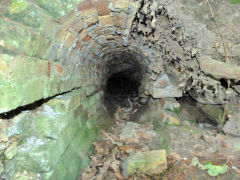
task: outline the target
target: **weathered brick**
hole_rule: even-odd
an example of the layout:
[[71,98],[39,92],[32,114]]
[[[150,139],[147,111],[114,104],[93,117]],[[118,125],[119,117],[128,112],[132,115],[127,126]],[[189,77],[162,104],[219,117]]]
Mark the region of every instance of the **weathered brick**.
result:
[[63,72],[63,67],[62,66],[58,64],[54,64],[54,67],[57,74],[61,75]]
[[95,27],[94,27],[92,31],[95,37],[97,37],[101,35],[102,34],[102,30],[97,26]]
[[75,49],[80,49],[82,47],[82,43],[78,40],[76,43]]
[[95,24],[99,21],[98,18],[98,16],[94,14],[95,15],[92,15],[85,20],[85,23],[89,26],[91,26]]
[[63,42],[65,38],[66,34],[67,33],[65,29],[61,29],[61,31],[60,29],[56,35],[56,40],[59,42]]
[[83,42],[87,42],[91,40],[91,38],[88,34],[87,30],[84,29],[84,31],[83,29],[79,36],[80,38]]
[[123,12],[115,12],[114,15],[114,20],[115,26],[122,28],[124,28],[126,25],[127,18],[127,14]]
[[48,71],[48,61],[44,61],[41,60],[37,61],[35,63],[35,70],[36,68],[35,72],[35,76],[38,77],[44,76],[48,76],[49,72]]
[[128,8],[129,4],[129,0],[113,0],[112,3],[113,3],[113,7],[117,9],[123,9]]
[[111,14],[110,13],[109,5],[109,1],[107,0],[91,0],[92,3],[95,8],[96,8],[98,15],[102,16],[107,15]]
[[80,32],[84,27],[84,22],[80,19],[76,19],[78,20],[73,21],[69,28],[70,31],[73,32]]
[[64,46],[68,48],[70,48],[73,44],[75,40],[75,36],[73,35],[71,34],[73,33],[67,32],[66,37],[64,42]]
[[90,15],[98,13],[96,11],[96,10],[92,4],[90,0],[84,0],[86,1],[82,1],[78,6],[78,11],[81,17],[85,18],[89,16]]
[[99,19],[102,25],[105,26],[113,26],[114,25],[113,18],[112,16],[108,15],[106,16],[99,16]]

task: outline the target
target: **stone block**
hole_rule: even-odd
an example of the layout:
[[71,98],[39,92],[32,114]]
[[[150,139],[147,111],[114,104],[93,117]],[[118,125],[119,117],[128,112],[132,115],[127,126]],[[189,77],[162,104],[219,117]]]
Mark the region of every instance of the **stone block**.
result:
[[128,176],[137,172],[141,173],[145,173],[151,175],[162,173],[163,171],[167,169],[167,164],[166,151],[164,150],[156,150],[154,151],[140,152],[130,155],[126,161],[123,167],[125,176]]
[[[56,157],[56,154],[51,154],[50,149],[51,146],[55,146],[55,141],[51,140],[41,139],[39,139],[35,137],[32,137],[27,139],[19,146],[17,155],[15,156],[14,160],[13,160],[15,164],[15,168],[23,171],[38,172],[47,172],[51,170],[55,165],[54,163],[49,161],[49,157],[53,157],[52,156]],[[59,156],[60,158],[60,153]]]
[[129,4],[129,0],[113,0],[112,3],[113,7],[116,9],[124,9],[128,8]]
[[202,111],[213,121],[218,124],[221,124],[222,119],[223,115],[223,110],[222,106],[218,105],[210,105],[200,104],[199,102],[199,105]]
[[91,38],[88,33],[87,30],[83,29],[79,35],[79,37],[82,41],[86,43],[87,42],[91,40]]
[[75,20],[71,23],[69,27],[69,31],[73,33],[75,32],[76,33],[80,32],[84,27],[84,21],[82,19],[78,18],[76,19],[76,16],[75,18],[76,20]]
[[13,142],[5,151],[4,153],[7,159],[11,160],[17,153],[18,149],[17,144],[17,142]]
[[92,15],[86,19],[85,18],[85,22],[87,25],[89,27],[98,23],[99,19],[98,21],[98,17],[95,13],[94,15]]
[[182,95],[182,89],[179,88],[178,85],[173,78],[170,77],[166,74],[164,74],[159,77],[158,77],[156,81],[151,82],[149,86],[149,92],[152,96],[153,98],[157,98],[174,97],[181,97]]
[[98,15],[102,16],[107,15],[111,14],[110,13],[109,5],[109,1],[107,0],[91,0],[92,3],[95,8],[96,8]]
[[47,80],[47,78],[37,78],[30,80],[25,83],[22,88],[24,93],[24,98],[22,105],[25,104],[29,104],[33,102],[43,98],[44,97],[45,87],[45,83]]
[[115,12],[114,15],[114,20],[115,26],[122,28],[125,28],[126,27],[127,17],[128,17],[126,13],[122,12]]
[[70,48],[73,44],[75,41],[75,37],[72,33],[68,32],[67,31],[66,36],[64,42],[64,46],[68,48]]
[[238,109],[234,111],[229,114],[229,118],[224,127],[223,130],[225,133],[230,135],[240,137],[240,109],[238,104]]
[[207,56],[203,56],[198,59],[201,69],[205,74],[210,75],[215,78],[218,79],[229,79],[240,80],[240,66],[215,60]]
[[48,77],[49,73],[48,66],[49,62],[47,61],[40,60],[36,60],[35,63],[35,72],[34,76],[37,77]]
[[67,30],[65,29],[60,29],[57,33],[55,39],[59,42],[63,42],[65,39],[67,32]]
[[104,16],[99,16],[99,19],[102,25],[108,27],[109,26],[113,26],[114,24],[113,17],[111,15],[108,15]]
[[62,75],[64,71],[64,69],[62,65],[58,64],[54,64],[54,68],[56,76],[57,75]]
[[97,14],[97,12],[93,5],[92,6],[91,0],[84,0],[86,1],[82,1],[79,5],[78,3],[78,11],[81,17],[85,18],[84,19],[93,14]]
[[173,125],[177,126],[180,125],[180,121],[178,117],[174,112],[170,111],[162,111],[161,114],[161,120],[164,124],[169,125]]

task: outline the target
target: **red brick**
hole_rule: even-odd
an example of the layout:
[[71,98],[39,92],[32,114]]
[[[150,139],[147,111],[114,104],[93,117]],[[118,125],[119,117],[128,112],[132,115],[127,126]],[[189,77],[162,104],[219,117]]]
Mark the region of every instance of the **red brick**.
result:
[[91,26],[97,23],[99,20],[98,21],[98,16],[97,15],[93,15],[91,16],[85,20],[86,24],[89,26]]
[[109,5],[109,1],[107,0],[91,0],[92,3],[95,8],[96,8],[98,15],[102,16],[107,15],[111,14],[110,13]]
[[85,29],[83,30],[82,31],[79,36],[82,41],[85,42],[89,42],[87,41],[91,40],[91,38],[88,34],[88,33]]
[[87,17],[87,16],[95,13],[96,11],[96,10],[92,4],[90,0],[86,0],[82,2],[78,5],[78,10],[80,15],[83,17]]
[[75,49],[81,49],[79,48],[83,45],[82,44],[79,40],[78,42],[77,40]]
[[62,74],[63,70],[63,67],[57,64],[54,64],[54,67],[56,71],[58,74]]

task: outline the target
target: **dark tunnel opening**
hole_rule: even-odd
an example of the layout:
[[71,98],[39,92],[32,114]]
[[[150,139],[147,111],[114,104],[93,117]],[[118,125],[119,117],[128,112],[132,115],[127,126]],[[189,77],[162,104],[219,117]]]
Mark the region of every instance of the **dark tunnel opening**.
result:
[[129,55],[125,54],[111,60],[107,62],[106,67],[106,75],[103,80],[104,96],[104,100],[103,104],[107,109],[111,116],[111,117],[116,118],[116,113],[127,117],[119,117],[122,119],[132,121],[137,114],[139,110],[143,106],[139,103],[140,99],[140,94],[139,89],[141,85],[141,82],[145,74],[144,64],[141,64],[141,59],[133,55]]
[[136,105],[138,100],[139,100],[139,90],[138,90],[141,83],[142,75],[140,71],[137,70],[139,69],[133,68],[129,68],[131,69],[126,69],[120,72],[115,73],[109,76],[109,77],[106,81],[104,97],[104,103],[111,115],[112,116],[114,117],[114,113],[121,108],[121,110],[123,110],[132,111]]

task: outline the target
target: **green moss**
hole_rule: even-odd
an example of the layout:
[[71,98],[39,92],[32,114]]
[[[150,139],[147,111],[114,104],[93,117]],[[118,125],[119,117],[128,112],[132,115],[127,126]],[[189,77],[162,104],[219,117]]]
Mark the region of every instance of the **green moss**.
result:
[[240,4],[240,0],[230,0],[230,3],[233,4]]
[[11,15],[12,14],[16,14],[21,12],[25,10],[29,5],[27,1],[23,0],[16,0],[12,1],[12,3],[9,9]]

